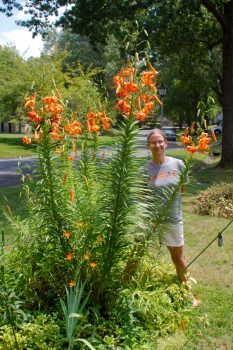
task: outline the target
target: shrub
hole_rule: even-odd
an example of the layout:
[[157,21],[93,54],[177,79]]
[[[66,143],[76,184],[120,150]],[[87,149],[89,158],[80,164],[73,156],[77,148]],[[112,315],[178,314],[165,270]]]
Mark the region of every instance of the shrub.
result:
[[195,204],[196,206],[196,211],[201,214],[226,218],[228,219],[233,218],[233,184],[228,183],[224,182],[219,182],[221,183],[216,183],[200,193],[196,198]]
[[182,332],[182,325],[189,324],[188,317],[189,309],[191,302],[188,288],[175,283],[171,284],[175,276],[173,267],[160,261],[155,261],[146,256],[143,261],[133,280],[128,284],[127,288],[123,289],[119,297],[112,300],[111,311],[111,316],[107,319],[101,319],[96,328],[96,332],[95,337],[92,341],[92,345],[99,350],[121,349],[130,350],[140,350],[157,349],[157,343],[161,338],[168,337],[175,332]]
[[[25,323],[20,326],[20,328],[16,334],[17,342],[20,349],[34,350],[38,349],[43,350],[58,350],[62,349],[63,342],[63,338],[60,333],[60,329],[58,325],[58,322],[55,316],[49,316],[41,314],[30,322]],[[11,325],[6,325],[1,327],[0,328],[0,349],[9,350],[16,349],[15,344],[15,340],[13,335]]]

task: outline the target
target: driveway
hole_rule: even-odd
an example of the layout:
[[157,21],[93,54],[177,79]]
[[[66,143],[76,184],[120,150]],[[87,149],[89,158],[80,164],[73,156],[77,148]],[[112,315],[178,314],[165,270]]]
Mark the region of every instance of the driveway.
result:
[[36,157],[22,157],[24,158],[6,159],[0,159],[0,188],[16,185],[20,184],[21,180],[21,175],[20,171],[24,172],[22,173],[27,173],[33,171],[31,170],[35,167],[36,161]]
[[[35,166],[36,162],[36,157],[22,157],[24,158],[6,159],[0,159],[0,188],[17,185],[21,183],[21,175],[18,169],[20,168],[23,173],[28,173],[32,172],[32,171]],[[147,136],[152,130],[140,130],[137,137],[136,156],[141,157],[145,157],[149,154],[146,148],[146,142]],[[180,148],[177,142],[169,141],[168,144],[168,149]],[[111,153],[111,147],[106,147],[106,151],[108,157]]]

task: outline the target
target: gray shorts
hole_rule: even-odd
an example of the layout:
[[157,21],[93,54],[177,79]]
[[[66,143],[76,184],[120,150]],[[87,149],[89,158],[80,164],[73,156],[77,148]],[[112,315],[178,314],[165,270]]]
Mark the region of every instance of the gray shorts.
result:
[[183,222],[179,223],[173,224],[168,224],[162,228],[160,228],[158,233],[159,237],[160,244],[173,247],[179,247],[184,245]]

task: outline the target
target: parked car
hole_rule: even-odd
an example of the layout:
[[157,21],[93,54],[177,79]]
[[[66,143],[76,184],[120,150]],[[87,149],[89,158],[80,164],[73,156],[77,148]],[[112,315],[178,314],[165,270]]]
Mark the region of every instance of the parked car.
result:
[[214,131],[215,135],[218,135],[222,133],[222,122],[219,123],[221,124],[213,126],[209,129],[212,131]]
[[172,127],[162,127],[161,129],[164,133],[166,137],[167,140],[170,141],[176,141],[176,128]]

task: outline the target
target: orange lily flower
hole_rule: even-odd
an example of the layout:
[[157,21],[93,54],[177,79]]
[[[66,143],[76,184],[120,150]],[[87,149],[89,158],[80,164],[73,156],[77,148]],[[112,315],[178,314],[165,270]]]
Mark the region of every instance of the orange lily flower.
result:
[[31,142],[31,138],[25,136],[22,138],[22,142],[25,144],[30,144]]
[[198,149],[199,150],[205,152],[210,150],[209,146],[207,145],[209,144],[202,143],[204,144],[199,144]]
[[44,103],[52,104],[53,103],[57,103],[58,99],[56,96],[47,96],[42,99]]
[[65,185],[67,181],[68,175],[66,172],[64,175],[62,184]]
[[187,145],[191,143],[192,139],[192,137],[190,136],[184,136],[184,135],[180,137],[180,141],[185,145]]
[[75,286],[75,284],[76,284],[74,280],[71,280],[69,283],[69,287],[71,288]]
[[187,136],[189,133],[189,129],[188,127],[185,129],[184,136]]
[[192,154],[198,151],[198,148],[196,146],[192,145],[191,146],[187,146],[187,148],[188,152],[192,153]]
[[72,252],[68,252],[66,256],[66,259],[70,261],[74,259],[74,254]]
[[97,133],[99,130],[100,132],[100,126],[96,124],[91,127],[91,131]]
[[148,66],[150,70],[152,70],[156,77],[158,74],[158,70],[157,72],[149,61]]
[[33,137],[35,141],[41,140],[43,136],[43,132],[41,129],[38,134],[37,131],[35,131]]
[[72,205],[74,202],[74,189],[70,189],[70,201]]
[[214,130],[212,130],[212,136],[214,141],[217,142],[218,141],[215,134]]
[[64,237],[66,238],[70,238],[71,234],[69,231],[67,231],[63,233]]
[[137,112],[135,114],[136,119],[139,119],[137,120],[142,121],[146,119],[147,115],[145,112],[141,111]]
[[94,262],[90,262],[89,264],[92,269],[96,267],[97,265],[98,264]]
[[26,108],[28,107],[32,109],[34,108],[37,94],[36,91],[33,96],[25,97],[24,100],[24,107]]
[[110,124],[106,123],[104,124],[103,125],[103,129],[106,130],[110,129],[111,125],[110,127]]

